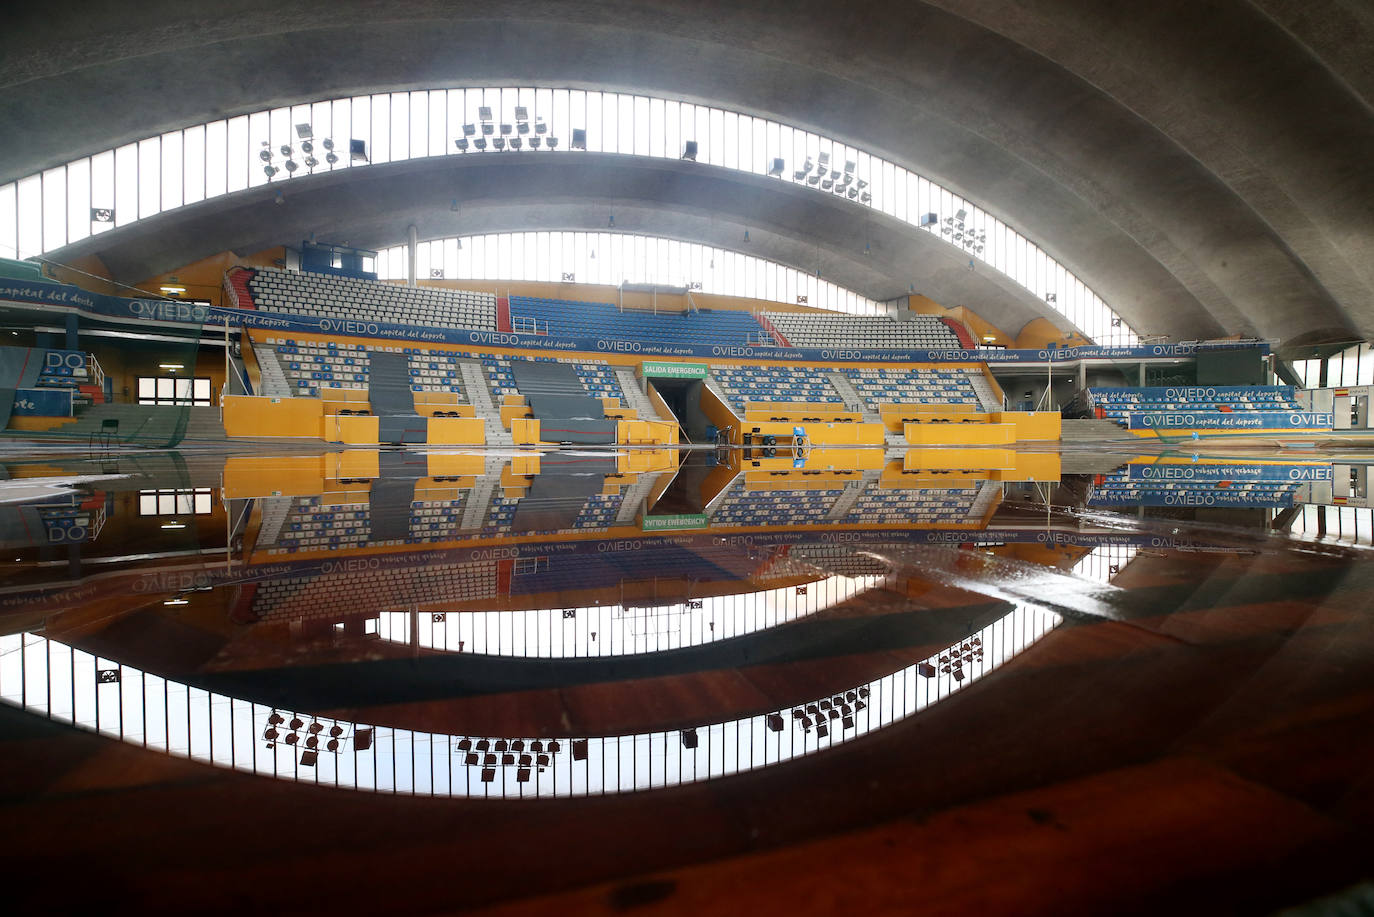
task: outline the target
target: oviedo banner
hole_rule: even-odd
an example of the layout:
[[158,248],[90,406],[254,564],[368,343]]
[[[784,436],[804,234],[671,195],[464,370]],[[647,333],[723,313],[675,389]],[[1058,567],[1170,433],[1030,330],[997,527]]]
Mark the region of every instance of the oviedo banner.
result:
[[1130,430],[1191,430],[1195,429],[1242,430],[1331,430],[1334,425],[1334,413],[1297,411],[1232,413],[1180,411],[1165,413],[1134,413],[1128,415]]
[[74,286],[50,282],[4,280],[0,282],[0,301],[72,309],[93,317],[158,324],[222,325],[227,319],[231,328],[241,326],[286,332],[388,338],[410,342],[587,353],[613,353],[651,357],[704,358],[783,361],[876,363],[977,362],[998,364],[1061,363],[1084,359],[1129,360],[1189,357],[1202,350],[1255,349],[1268,354],[1267,342],[1221,342],[1143,345],[1134,347],[1082,347],[1036,350],[963,349],[870,350],[838,348],[807,349],[757,346],[724,342],[706,346],[500,332],[495,330],[449,329],[223,308],[175,301],[124,298],[89,292]]
[[[1154,463],[1129,465],[1127,472],[1131,481],[1198,482],[1239,481],[1246,482],[1290,482],[1333,481],[1333,467],[1329,464],[1210,464]],[[1120,480],[1116,475],[1109,475],[1107,481]]]

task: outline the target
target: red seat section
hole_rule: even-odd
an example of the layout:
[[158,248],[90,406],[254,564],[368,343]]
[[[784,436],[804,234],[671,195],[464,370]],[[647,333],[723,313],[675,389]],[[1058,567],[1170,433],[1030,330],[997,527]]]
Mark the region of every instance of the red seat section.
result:
[[961,322],[946,318],[941,318],[941,321],[950,328],[959,340],[961,347],[971,349],[975,349],[979,346],[976,340],[967,327]]
[[510,307],[508,297],[498,297],[497,302],[497,330],[504,332],[510,332],[512,329]]
[[229,304],[236,308],[255,310],[257,308],[247,282],[257,273],[251,269],[237,266],[227,271],[225,289],[229,300]]

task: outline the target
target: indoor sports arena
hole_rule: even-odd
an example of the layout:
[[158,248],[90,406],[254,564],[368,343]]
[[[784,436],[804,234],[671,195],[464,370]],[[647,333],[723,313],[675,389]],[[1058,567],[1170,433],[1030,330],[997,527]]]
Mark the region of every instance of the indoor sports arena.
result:
[[1374,7],[1360,0],[933,0],[769,3],[666,0],[336,0],[328,5],[154,0],[128,5],[48,4],[9,13],[0,70],[0,799],[12,912],[712,913],[1363,913],[1374,906],[1374,501]]

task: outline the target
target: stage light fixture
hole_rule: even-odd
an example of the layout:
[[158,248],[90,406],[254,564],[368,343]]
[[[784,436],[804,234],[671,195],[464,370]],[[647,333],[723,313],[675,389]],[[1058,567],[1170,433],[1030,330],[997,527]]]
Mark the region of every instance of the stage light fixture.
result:
[[586,150],[586,129],[573,129],[570,148],[574,150]]
[[493,120],[493,114],[491,106],[479,106],[478,112],[479,120],[483,122],[489,122]]
[[514,109],[514,114],[516,121],[529,121],[528,109],[524,106],[516,106]]
[[466,152],[469,147],[469,141],[465,138],[459,138],[455,140],[455,146],[459,151]]
[[489,137],[495,133],[495,126],[489,122],[483,122],[481,126],[482,134]]
[[259,151],[259,157],[262,162],[270,162],[272,157],[271,150],[264,148]]
[[299,140],[306,140],[313,137],[312,126],[308,123],[295,124],[295,129]]
[[359,139],[350,139],[350,159],[355,162],[368,162],[368,158],[366,150],[366,141]]
[[530,147],[533,149],[538,149],[541,145],[541,138],[536,135],[530,137],[529,140]]
[[332,151],[335,147],[334,141],[330,138],[327,138],[322,141],[322,145],[326,151]]
[[783,158],[774,158],[769,172],[769,176],[776,176],[781,177],[785,169],[785,163]]
[[466,123],[462,125],[462,131],[465,137],[470,137],[476,135],[476,125],[471,123]]
[[326,155],[325,160],[331,166],[337,163],[339,158],[337,154],[330,150]]
[[872,197],[870,192],[865,191],[861,193],[860,198],[860,203],[865,204],[871,203]]
[[277,149],[281,156],[289,158],[292,154],[292,147],[284,144]]
[[555,136],[550,136],[547,141],[547,145],[550,150],[556,149],[558,142],[558,138]]
[[479,137],[474,140],[473,145],[480,151],[484,151],[487,147],[487,141],[484,137]]
[[513,150],[517,150],[521,149],[523,142],[519,136],[515,136],[510,139],[510,145]]
[[844,167],[844,172],[852,174],[855,170],[856,166],[856,163],[852,161],[846,161]]
[[698,142],[693,140],[685,141],[684,149],[680,159],[691,161],[696,161],[699,148]]
[[285,167],[288,173],[294,173],[300,167],[294,160],[288,159],[285,163]]
[[495,149],[499,151],[504,150],[506,142],[504,137],[495,137],[492,142]]
[[301,151],[306,154],[309,154],[313,152],[314,146],[313,142],[307,139],[300,144]]
[[537,134],[543,134],[547,132],[548,128],[547,124],[542,117],[537,117],[535,121],[535,125],[534,129]]
[[263,167],[264,173],[269,180],[276,175],[279,169],[269,164]]
[[513,126],[508,123],[502,123],[500,126],[500,131],[503,136],[506,136],[511,134],[513,130]]

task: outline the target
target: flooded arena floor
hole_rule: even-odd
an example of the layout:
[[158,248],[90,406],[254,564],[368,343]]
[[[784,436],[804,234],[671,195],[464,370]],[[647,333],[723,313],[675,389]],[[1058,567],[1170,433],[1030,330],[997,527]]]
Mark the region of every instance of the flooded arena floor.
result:
[[12,900],[25,910],[276,911],[835,912],[1265,912],[1350,888],[1374,873],[1374,591],[1367,461],[1311,455],[1143,456],[967,449],[810,452],[282,452],[254,455],[154,452],[0,459],[0,728],[5,856]]

